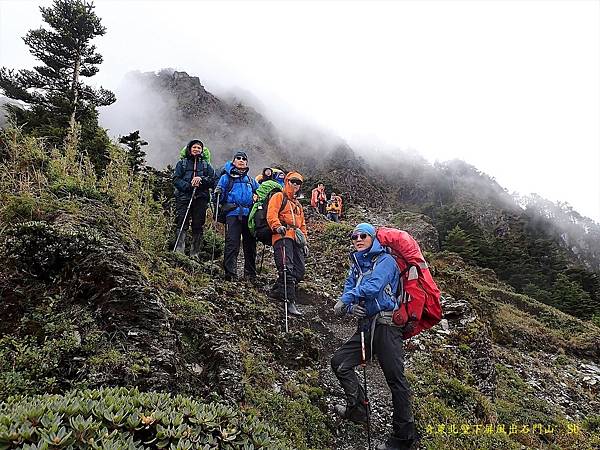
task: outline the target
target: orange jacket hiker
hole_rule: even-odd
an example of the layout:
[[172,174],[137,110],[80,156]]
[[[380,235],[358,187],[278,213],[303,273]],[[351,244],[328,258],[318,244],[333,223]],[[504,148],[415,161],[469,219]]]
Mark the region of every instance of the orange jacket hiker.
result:
[[311,195],[311,205],[313,208],[317,208],[319,203],[324,203],[328,200],[326,195],[324,186],[320,183],[318,187],[313,189]]
[[[295,228],[299,228],[302,233],[307,237],[307,232],[303,209],[299,201],[295,198],[294,189],[290,184],[290,179],[297,179],[303,182],[303,177],[297,172],[289,172],[285,178],[283,192],[275,193],[270,200],[267,212],[267,221],[269,226],[274,233],[272,239],[272,245],[283,237],[275,232],[278,227],[283,226],[287,227],[285,237],[296,240]],[[279,210],[283,201],[284,194],[287,198],[286,204],[279,214]]]

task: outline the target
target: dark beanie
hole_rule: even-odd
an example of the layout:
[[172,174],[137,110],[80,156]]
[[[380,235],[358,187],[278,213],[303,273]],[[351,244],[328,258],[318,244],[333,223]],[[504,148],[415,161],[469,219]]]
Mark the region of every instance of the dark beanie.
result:
[[232,160],[239,156],[246,157],[244,158],[248,159],[248,157],[245,151],[241,150],[237,150],[234,154]]
[[188,143],[187,148],[189,150],[191,150],[191,147],[195,144],[200,144],[203,149],[204,149],[204,145],[202,141],[198,139],[193,139]]

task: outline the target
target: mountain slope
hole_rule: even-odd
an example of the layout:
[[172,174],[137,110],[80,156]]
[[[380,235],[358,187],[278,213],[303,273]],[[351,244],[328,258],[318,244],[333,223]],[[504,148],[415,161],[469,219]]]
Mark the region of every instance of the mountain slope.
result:
[[[284,333],[283,307],[266,296],[276,272],[268,249],[257,284],[224,281],[218,266],[223,243],[221,226],[210,222],[201,263],[169,252],[169,214],[153,199],[151,187],[143,175],[130,173],[123,150],[111,148],[111,164],[102,178],[96,179],[83,156],[74,154],[69,147],[52,152],[39,141],[9,128],[4,136],[0,172],[0,259],[0,361],[0,403],[0,440],[11,449],[36,439],[27,429],[10,430],[11,420],[32,407],[8,397],[92,388],[80,397],[102,398],[101,387],[116,386],[179,394],[178,403],[189,397],[228,406],[225,415],[239,414],[239,427],[261,434],[255,418],[270,426],[267,436],[284,448],[366,448],[365,430],[334,418],[332,406],[344,397],[328,363],[332,353],[354,330],[353,320],[333,317],[332,307],[341,291],[348,264],[349,232],[358,220],[404,228],[420,240],[442,291],[445,319],[440,325],[405,343],[407,373],[414,391],[415,414],[423,438],[421,448],[449,449],[592,448],[599,446],[600,329],[591,322],[578,319],[519,292],[501,280],[493,270],[479,267],[454,253],[439,250],[449,243],[440,233],[457,220],[466,227],[477,213],[480,195],[489,199],[484,208],[494,210],[473,221],[481,230],[481,246],[495,235],[502,189],[481,174],[474,178],[490,185],[473,193],[472,167],[463,168],[450,196],[446,190],[433,191],[442,197],[428,197],[426,173],[437,174],[437,168],[425,165],[411,174],[409,167],[397,181],[359,157],[347,146],[339,145],[324,151],[323,166],[303,167],[309,186],[320,178],[347,198],[344,224],[326,222],[307,209],[311,254],[298,299],[305,317],[291,320],[291,333]],[[390,397],[380,370],[375,362],[368,367],[375,439],[378,443],[389,429]],[[176,422],[170,400],[162,399],[161,408],[138,415],[135,409],[111,410],[111,414],[121,413],[156,433]],[[227,449],[227,434],[212,428],[205,438]],[[72,428],[73,424],[60,411],[44,422]],[[465,217],[437,209],[440,202],[468,212]],[[400,207],[406,199],[397,189],[411,193],[411,212]],[[212,98],[206,96],[205,105],[231,112]],[[500,226],[499,241],[505,245],[512,234]],[[167,443],[177,445],[184,438],[172,435]],[[273,448],[256,438],[254,448]],[[194,81],[189,81],[201,100],[205,98]],[[107,393],[112,402],[126,392]],[[131,408],[131,404],[117,400],[118,408]],[[61,397],[51,400],[55,408],[62,403]],[[423,181],[410,189],[410,180]],[[214,243],[216,261],[210,261]],[[510,214],[521,214],[509,205]],[[158,445],[147,438],[149,448]],[[141,402],[152,405],[147,396]]]
[[[264,165],[292,166],[306,173],[310,183],[322,179],[328,182],[328,187],[339,192],[352,203],[357,198],[359,204],[374,194],[375,204],[423,212],[437,221],[437,216],[452,207],[458,208],[488,236],[498,236],[511,230],[511,221],[525,219],[528,223],[543,224],[543,232],[559,245],[566,258],[592,272],[600,272],[600,225],[579,215],[567,206],[556,205],[537,196],[515,199],[491,177],[465,162],[455,160],[431,165],[417,154],[404,151],[379,150],[376,146],[353,149],[341,140],[324,132],[307,128],[303,134],[279,130],[265,117],[236,97],[218,98],[203,87],[199,79],[181,71],[165,70],[158,73],[131,73],[122,92],[123,100],[102,113],[103,123],[122,134],[132,130],[122,128],[131,122],[131,128],[140,128],[145,139],[149,141],[148,162],[158,168],[176,162],[178,149],[194,136],[203,138],[212,150],[217,166],[229,157],[234,149],[243,147],[249,152],[252,171],[258,173]],[[297,129],[305,129],[299,123]]]

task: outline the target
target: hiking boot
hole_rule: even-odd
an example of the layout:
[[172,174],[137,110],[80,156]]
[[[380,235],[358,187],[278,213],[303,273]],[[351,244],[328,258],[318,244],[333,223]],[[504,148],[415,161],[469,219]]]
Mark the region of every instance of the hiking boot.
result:
[[193,235],[191,248],[190,253],[190,258],[198,258],[200,250],[202,246],[202,234],[195,234],[197,235]]
[[288,301],[288,313],[291,315],[298,316],[302,316],[302,314],[298,308],[296,307],[295,303],[291,302]]
[[334,405],[334,412],[339,416],[344,419],[349,420],[355,423],[362,424],[367,424],[367,416],[366,409],[361,406],[357,406],[349,408],[343,405]]
[[271,298],[280,300],[279,299],[283,298],[280,287],[277,285],[275,285],[271,287],[271,288],[268,292],[268,296]]
[[376,450],[411,450],[415,449],[419,438],[409,439],[401,439],[394,437],[392,434],[386,441],[386,442],[375,447]]
[[175,246],[174,252],[182,254],[185,254],[185,237],[186,236],[182,235],[177,243],[176,248]]
[[225,281],[237,281],[237,275],[235,274],[226,273],[224,277]]

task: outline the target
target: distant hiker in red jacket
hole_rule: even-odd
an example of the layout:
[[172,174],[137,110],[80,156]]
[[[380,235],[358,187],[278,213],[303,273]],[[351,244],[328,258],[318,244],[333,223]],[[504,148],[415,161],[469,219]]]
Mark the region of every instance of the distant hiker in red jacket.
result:
[[312,190],[311,199],[311,206],[317,210],[320,214],[325,215],[326,213],[327,196],[325,192],[325,187],[323,183],[319,182],[317,187]]

